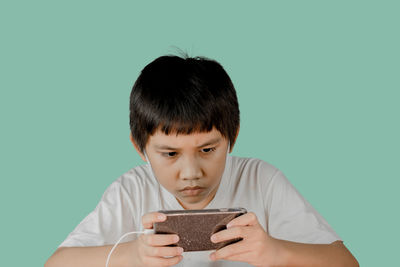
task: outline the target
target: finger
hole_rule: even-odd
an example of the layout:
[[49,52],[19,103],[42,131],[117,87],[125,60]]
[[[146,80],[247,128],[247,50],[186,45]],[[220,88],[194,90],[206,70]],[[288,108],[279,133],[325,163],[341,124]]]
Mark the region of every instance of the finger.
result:
[[163,266],[172,266],[178,264],[183,258],[184,257],[180,255],[178,256],[164,258],[162,257],[146,257],[144,261],[145,266],[158,266],[156,267]]
[[256,214],[252,212],[250,212],[235,218],[236,219],[231,220],[227,225],[227,229],[228,228],[235,226],[239,226],[254,225],[258,224],[258,220]]
[[164,246],[174,244],[178,242],[179,240],[179,236],[175,234],[150,234],[148,235],[141,235],[140,237],[145,244],[149,246]]
[[154,257],[169,257],[181,255],[183,252],[183,248],[181,247],[156,247],[146,246],[145,251],[146,255]]
[[245,253],[236,254],[229,256],[225,258],[224,259],[224,260],[235,261],[245,262],[250,263],[249,259],[250,260],[252,259],[252,255],[248,252],[243,252]]
[[211,241],[214,243],[218,243],[224,241],[233,239],[238,238],[243,238],[243,239],[247,237],[249,231],[248,226],[235,226],[237,227],[232,227],[228,229],[224,230],[221,231],[216,233],[211,236]]
[[239,243],[236,243],[229,245],[217,250],[210,255],[211,258],[212,256],[215,260],[224,259],[225,259],[234,255],[239,254],[245,253],[251,251],[250,248],[250,246],[243,246],[243,245]]
[[156,222],[162,222],[166,220],[167,218],[165,214],[157,212],[151,212],[153,213],[148,213],[142,216],[142,223],[145,229],[152,229],[153,227],[153,223]]

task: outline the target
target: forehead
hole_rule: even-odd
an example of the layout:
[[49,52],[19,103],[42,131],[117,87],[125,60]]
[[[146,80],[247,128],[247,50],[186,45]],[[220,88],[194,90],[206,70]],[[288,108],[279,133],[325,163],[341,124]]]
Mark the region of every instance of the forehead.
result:
[[150,136],[148,140],[147,145],[155,147],[160,146],[164,146],[175,147],[177,148],[186,146],[191,147],[196,147],[207,144],[219,142],[226,140],[222,135],[217,129],[213,128],[210,132],[196,132],[189,134],[178,134],[175,132],[169,133],[168,135],[161,131],[162,130],[157,130],[154,134]]

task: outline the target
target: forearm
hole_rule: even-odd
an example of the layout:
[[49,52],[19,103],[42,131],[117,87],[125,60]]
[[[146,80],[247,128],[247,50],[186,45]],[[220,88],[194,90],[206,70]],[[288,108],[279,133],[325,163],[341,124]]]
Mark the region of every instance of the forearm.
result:
[[[49,258],[45,264],[45,267],[68,267],[72,266],[77,267],[104,267],[109,253],[113,245],[106,245],[108,246],[88,247],[63,247],[59,249]],[[122,267],[127,266],[127,262],[129,261],[129,255],[132,250],[132,242],[120,243],[113,252],[109,263],[109,267]]]
[[335,242],[331,244],[305,244],[275,239],[279,248],[282,262],[278,263],[279,266],[292,266],[323,267],[358,267],[359,265],[357,261],[354,257],[341,242]]

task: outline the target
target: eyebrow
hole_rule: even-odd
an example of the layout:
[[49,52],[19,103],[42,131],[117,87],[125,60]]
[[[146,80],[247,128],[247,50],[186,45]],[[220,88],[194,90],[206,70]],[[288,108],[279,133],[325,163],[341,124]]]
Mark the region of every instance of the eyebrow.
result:
[[[214,139],[212,139],[201,145],[196,148],[206,147],[204,146],[214,145],[220,142],[222,138],[218,137]],[[176,148],[165,145],[156,145],[154,146],[156,149],[169,150],[179,150],[179,148]]]

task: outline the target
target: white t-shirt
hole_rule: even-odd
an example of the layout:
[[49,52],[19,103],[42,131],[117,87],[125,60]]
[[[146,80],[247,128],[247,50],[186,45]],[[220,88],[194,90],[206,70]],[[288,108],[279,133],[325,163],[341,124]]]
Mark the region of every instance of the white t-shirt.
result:
[[[225,168],[218,191],[206,209],[242,207],[256,214],[259,222],[262,226],[272,237],[295,242],[315,244],[328,244],[341,239],[333,230],[324,219],[299,193],[287,179],[282,172],[270,164],[258,159],[250,158],[242,158],[228,155]],[[142,230],[141,217],[146,213],[161,210],[179,210],[184,209],[172,194],[159,184],[154,176],[149,163],[132,169],[120,177],[107,188],[96,208],[73,230],[59,247],[101,246],[115,244],[122,235],[128,232]],[[250,266],[244,262],[220,261],[212,262],[207,258],[211,251],[202,251],[200,252],[183,252],[183,261],[177,266]],[[134,233],[124,238],[123,243],[138,238]]]

